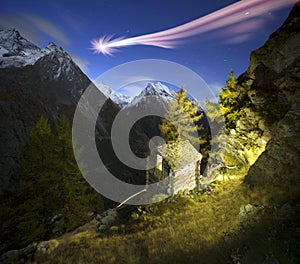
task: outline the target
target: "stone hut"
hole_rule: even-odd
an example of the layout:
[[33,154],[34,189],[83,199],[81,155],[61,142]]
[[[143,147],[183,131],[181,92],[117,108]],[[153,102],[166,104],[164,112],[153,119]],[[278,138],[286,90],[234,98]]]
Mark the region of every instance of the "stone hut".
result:
[[165,144],[156,148],[156,176],[161,179],[163,179],[170,176],[170,179],[168,187],[168,192],[171,194],[175,194],[182,190],[191,190],[198,186],[200,174],[200,166],[202,155],[192,146],[188,140],[184,141],[176,142],[173,143]]

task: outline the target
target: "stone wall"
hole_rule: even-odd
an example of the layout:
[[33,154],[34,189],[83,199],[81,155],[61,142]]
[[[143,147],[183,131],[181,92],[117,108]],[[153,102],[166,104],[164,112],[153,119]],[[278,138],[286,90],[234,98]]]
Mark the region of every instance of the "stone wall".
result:
[[183,190],[191,190],[197,187],[197,183],[196,170],[197,162],[190,164],[183,168],[177,171],[171,173],[169,189],[170,194],[175,194]]

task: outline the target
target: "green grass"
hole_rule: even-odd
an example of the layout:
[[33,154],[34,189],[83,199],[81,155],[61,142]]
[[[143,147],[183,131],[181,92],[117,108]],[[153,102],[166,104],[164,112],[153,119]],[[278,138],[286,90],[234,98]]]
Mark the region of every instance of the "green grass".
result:
[[[291,189],[287,192],[275,187],[268,187],[257,189],[251,189],[242,183],[241,178],[213,184],[213,190],[209,193],[194,193],[187,195],[180,195],[163,202],[143,208],[139,214],[134,214],[130,220],[112,227],[108,234],[99,234],[96,230],[96,222],[94,221],[82,227],[75,232],[66,234],[58,239],[58,246],[49,253],[38,252],[35,257],[36,263],[262,263],[265,257],[276,258],[281,263],[297,263],[299,259],[297,259],[299,232],[297,225],[299,221],[299,204],[297,188]],[[240,207],[249,203],[264,206],[245,217],[239,216]],[[287,202],[291,204],[286,211],[280,208]]]

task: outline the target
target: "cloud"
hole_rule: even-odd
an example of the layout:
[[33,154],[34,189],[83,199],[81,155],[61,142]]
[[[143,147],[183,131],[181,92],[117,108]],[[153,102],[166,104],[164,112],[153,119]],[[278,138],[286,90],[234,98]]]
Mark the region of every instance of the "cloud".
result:
[[69,55],[71,56],[73,60],[79,67],[83,72],[87,74],[88,70],[88,68],[89,62],[86,60],[74,54]]
[[224,38],[224,42],[223,40],[222,43],[231,44],[239,44],[245,42],[250,39],[256,34],[258,30],[264,26],[268,21],[266,18],[257,18],[246,21],[226,28],[221,31],[218,32],[218,35]]
[[40,32],[44,33],[52,38],[61,45],[66,46],[70,44],[68,37],[55,25],[49,21],[34,14],[28,13],[22,13],[17,16],[9,16],[4,14],[0,14],[0,29],[10,29],[15,28],[20,32],[22,36],[34,43],[38,45],[43,41],[39,33]]
[[243,43],[250,39],[253,35],[254,34],[247,33],[246,34],[242,34],[231,37],[231,38],[224,41],[223,42],[223,43],[228,44],[238,44]]
[[9,16],[2,14],[0,14],[0,29],[10,29],[14,28],[18,30],[23,37],[38,45],[40,44],[42,39],[41,38],[37,31],[32,26],[30,23],[19,17],[15,17]]
[[80,18],[78,17],[74,17],[74,14],[67,12],[62,12],[58,14],[60,18],[64,21],[64,23],[68,26],[73,30],[74,30],[79,33],[83,33],[84,32],[84,28],[82,23],[80,22]]
[[44,33],[56,40],[61,44],[65,46],[69,45],[70,42],[66,35],[55,25],[49,21],[45,20],[45,19],[34,14],[28,13],[23,13],[22,16],[39,30]]

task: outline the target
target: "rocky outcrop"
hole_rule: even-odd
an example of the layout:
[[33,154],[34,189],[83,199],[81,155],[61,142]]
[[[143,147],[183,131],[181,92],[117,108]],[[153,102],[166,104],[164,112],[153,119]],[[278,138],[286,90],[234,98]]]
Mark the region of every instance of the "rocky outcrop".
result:
[[18,263],[31,262],[33,259],[35,254],[40,253],[44,254],[47,253],[51,253],[59,244],[58,240],[53,239],[48,241],[43,241],[39,243],[35,243],[31,244],[24,248],[17,250],[12,250],[5,253],[0,256],[0,262],[7,263]]
[[247,91],[249,102],[252,106],[252,109],[246,118],[251,119],[251,112],[255,111],[257,116],[259,117],[256,123],[268,142],[265,150],[250,169],[246,178],[247,182],[253,184],[280,182],[286,180],[299,182],[300,160],[300,56],[300,1],[298,1],[285,22],[276,32],[272,34],[267,42],[261,48],[251,53],[250,65],[246,73],[239,77],[239,83],[248,83],[249,87]]

